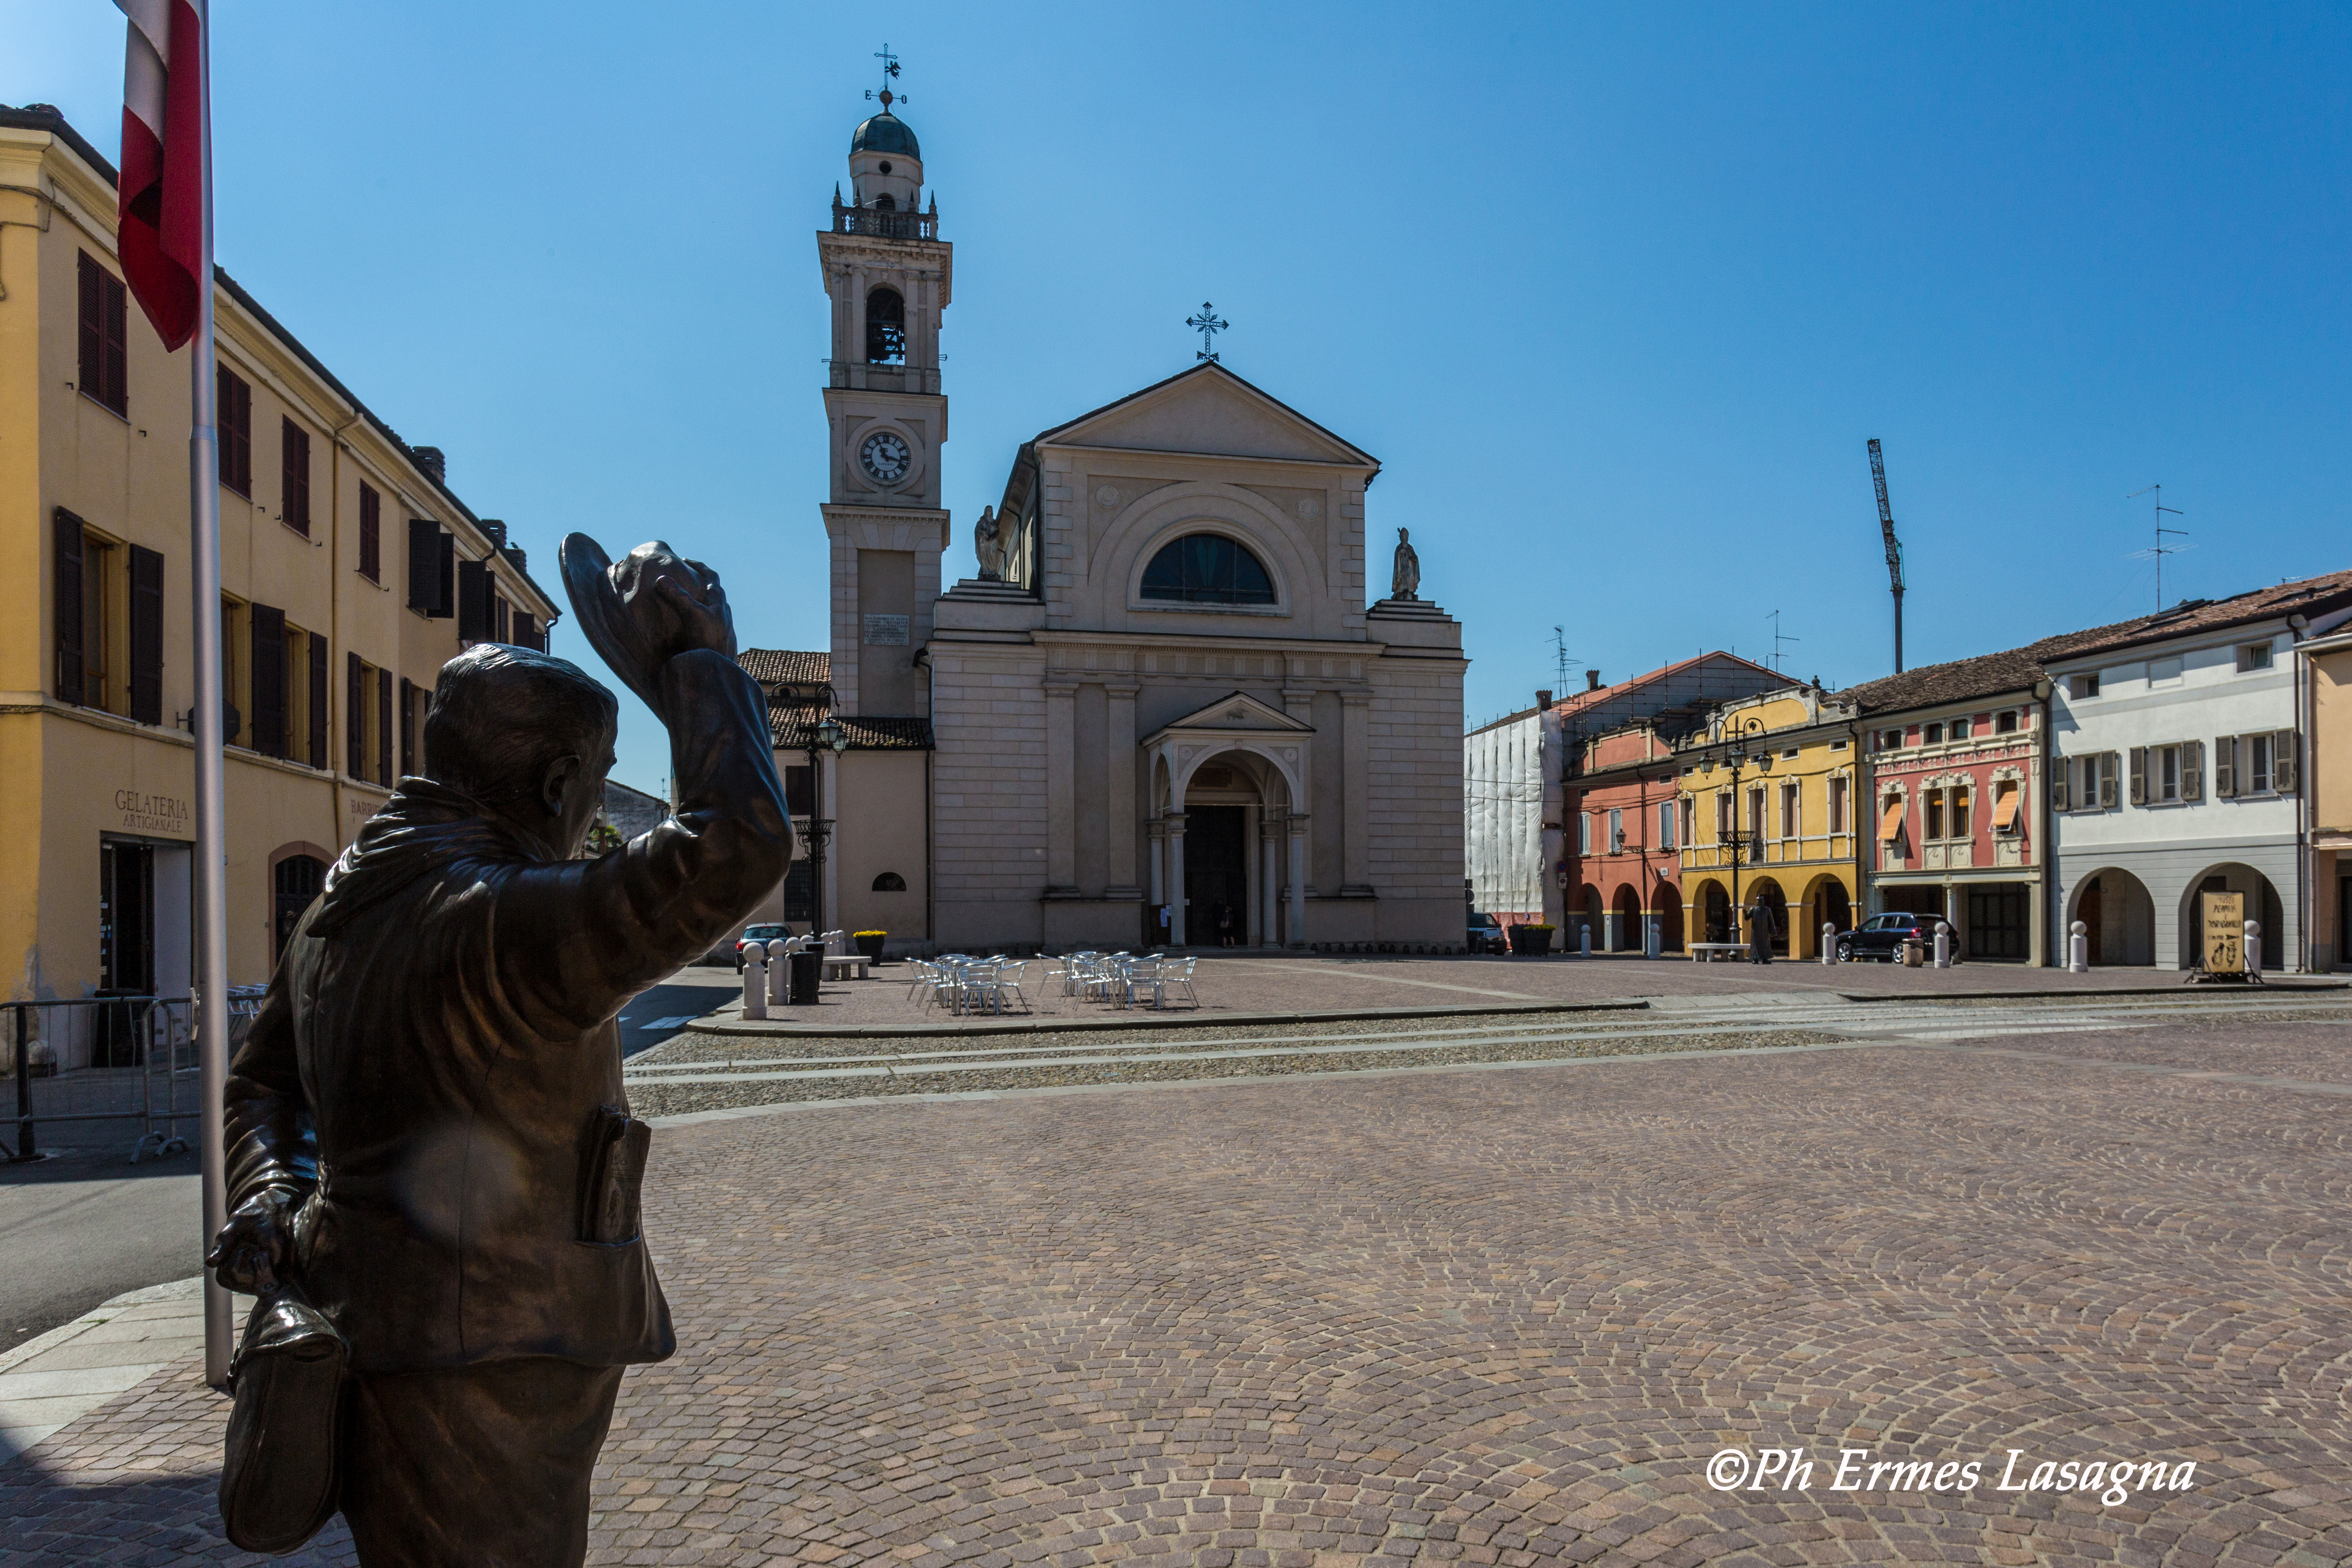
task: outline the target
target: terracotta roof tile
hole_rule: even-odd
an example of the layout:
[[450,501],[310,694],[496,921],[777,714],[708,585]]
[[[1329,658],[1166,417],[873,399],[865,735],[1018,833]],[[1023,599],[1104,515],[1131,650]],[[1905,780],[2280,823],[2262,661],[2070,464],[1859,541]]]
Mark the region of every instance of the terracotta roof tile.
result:
[[829,652],[746,648],[739,653],[739,665],[763,685],[787,684],[814,686],[830,683]]
[[[929,721],[919,717],[858,717],[844,715],[837,718],[854,750],[929,750],[934,745]],[[815,730],[827,715],[827,709],[820,702],[789,700],[771,700],[768,707],[772,743],[782,751],[803,751],[815,742]]]

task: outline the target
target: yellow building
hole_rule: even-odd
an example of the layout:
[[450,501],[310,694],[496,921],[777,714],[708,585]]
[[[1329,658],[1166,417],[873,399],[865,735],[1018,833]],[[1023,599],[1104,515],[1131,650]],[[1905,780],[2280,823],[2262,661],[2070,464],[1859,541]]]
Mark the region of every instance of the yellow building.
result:
[[[10,998],[82,997],[101,987],[184,996],[189,982],[193,768],[187,353],[167,354],[123,285],[115,250],[115,171],[53,109],[0,109],[0,958]],[[496,521],[478,520],[446,487],[438,451],[407,446],[225,273],[216,287],[222,463],[221,521],[226,679],[228,964],[232,984],[259,983],[330,862],[416,761],[424,710],[440,665],[473,639],[541,645],[555,611]],[[88,1044],[60,1037],[51,1047],[58,1067],[82,1066]]]
[[2305,775],[2310,801],[2307,886],[2311,901],[2305,927],[2310,937],[2309,969],[2318,973],[2352,971],[2352,632],[2338,631],[2300,645],[2299,686],[2306,740]]
[[1858,782],[1856,721],[1852,711],[1811,687],[1796,686],[1722,704],[1677,745],[1682,885],[1689,941],[1742,942],[1748,931],[1732,912],[1761,897],[1777,911],[1776,955],[1817,960],[1823,923],[1850,932],[1858,901],[1857,823],[1864,785]]

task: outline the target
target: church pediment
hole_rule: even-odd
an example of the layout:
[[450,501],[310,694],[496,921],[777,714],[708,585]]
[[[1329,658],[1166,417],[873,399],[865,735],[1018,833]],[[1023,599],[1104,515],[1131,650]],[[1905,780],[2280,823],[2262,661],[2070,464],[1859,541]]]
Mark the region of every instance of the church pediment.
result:
[[1359,465],[1377,469],[1378,460],[1216,363],[1206,363],[1040,435],[1037,443]]
[[1171,736],[1243,732],[1303,734],[1313,733],[1313,727],[1256,699],[1237,690],[1166,725],[1141,742],[1148,746]]

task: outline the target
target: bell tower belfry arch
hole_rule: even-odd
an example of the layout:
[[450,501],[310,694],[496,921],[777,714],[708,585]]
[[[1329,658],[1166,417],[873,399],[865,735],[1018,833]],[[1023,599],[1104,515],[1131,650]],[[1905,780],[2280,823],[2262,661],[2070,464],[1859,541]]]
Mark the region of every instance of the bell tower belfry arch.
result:
[[929,717],[928,678],[914,658],[928,642],[950,519],[942,505],[941,449],[948,437],[947,405],[940,375],[940,325],[951,291],[951,246],[939,238],[936,197],[925,211],[921,152],[913,130],[890,111],[897,96],[886,86],[878,94],[882,110],[856,127],[849,152],[850,198],[835,189],[831,228],[817,235],[822,278],[832,309],[825,402],[828,428],[829,500],[823,509],[831,554],[831,679],[841,714]]

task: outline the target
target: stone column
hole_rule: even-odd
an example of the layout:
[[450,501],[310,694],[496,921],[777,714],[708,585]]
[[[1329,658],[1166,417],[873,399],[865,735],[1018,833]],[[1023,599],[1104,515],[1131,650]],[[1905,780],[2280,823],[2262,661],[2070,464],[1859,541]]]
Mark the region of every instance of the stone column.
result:
[[1108,858],[1107,898],[1129,900],[1139,895],[1135,862],[1137,814],[1135,765],[1136,762],[1135,700],[1139,687],[1135,682],[1106,684],[1108,711]]
[[1164,816],[1168,885],[1166,900],[1171,907],[1170,944],[1182,948],[1187,942],[1186,906],[1184,893],[1183,837],[1186,817],[1183,812],[1170,812]]
[[[1166,901],[1163,863],[1166,832],[1166,823],[1156,816],[1147,823],[1150,902],[1155,909]],[[1155,913],[1153,921],[1155,930],[1157,918]]]
[[1075,808],[1075,681],[1050,678],[1044,683],[1046,701],[1045,749],[1048,794],[1048,856],[1046,896],[1076,896]]
[[1243,806],[1244,822],[1244,907],[1238,913],[1239,928],[1236,934],[1244,946],[1258,946],[1258,910],[1263,901],[1259,889],[1259,876],[1264,857],[1249,852],[1248,845],[1258,841],[1265,813],[1263,805]]
[[1342,893],[1361,896],[1370,894],[1370,825],[1369,820],[1370,731],[1372,693],[1370,689],[1347,689],[1340,692],[1344,714],[1343,753]]
[[1262,943],[1268,946],[1278,945],[1278,906],[1282,879],[1280,872],[1280,846],[1285,831],[1278,817],[1270,809],[1262,812],[1260,830],[1259,920]]
[[1290,881],[1287,945],[1297,948],[1306,945],[1305,892],[1307,870],[1307,839],[1309,819],[1306,815],[1293,815],[1288,818]]

